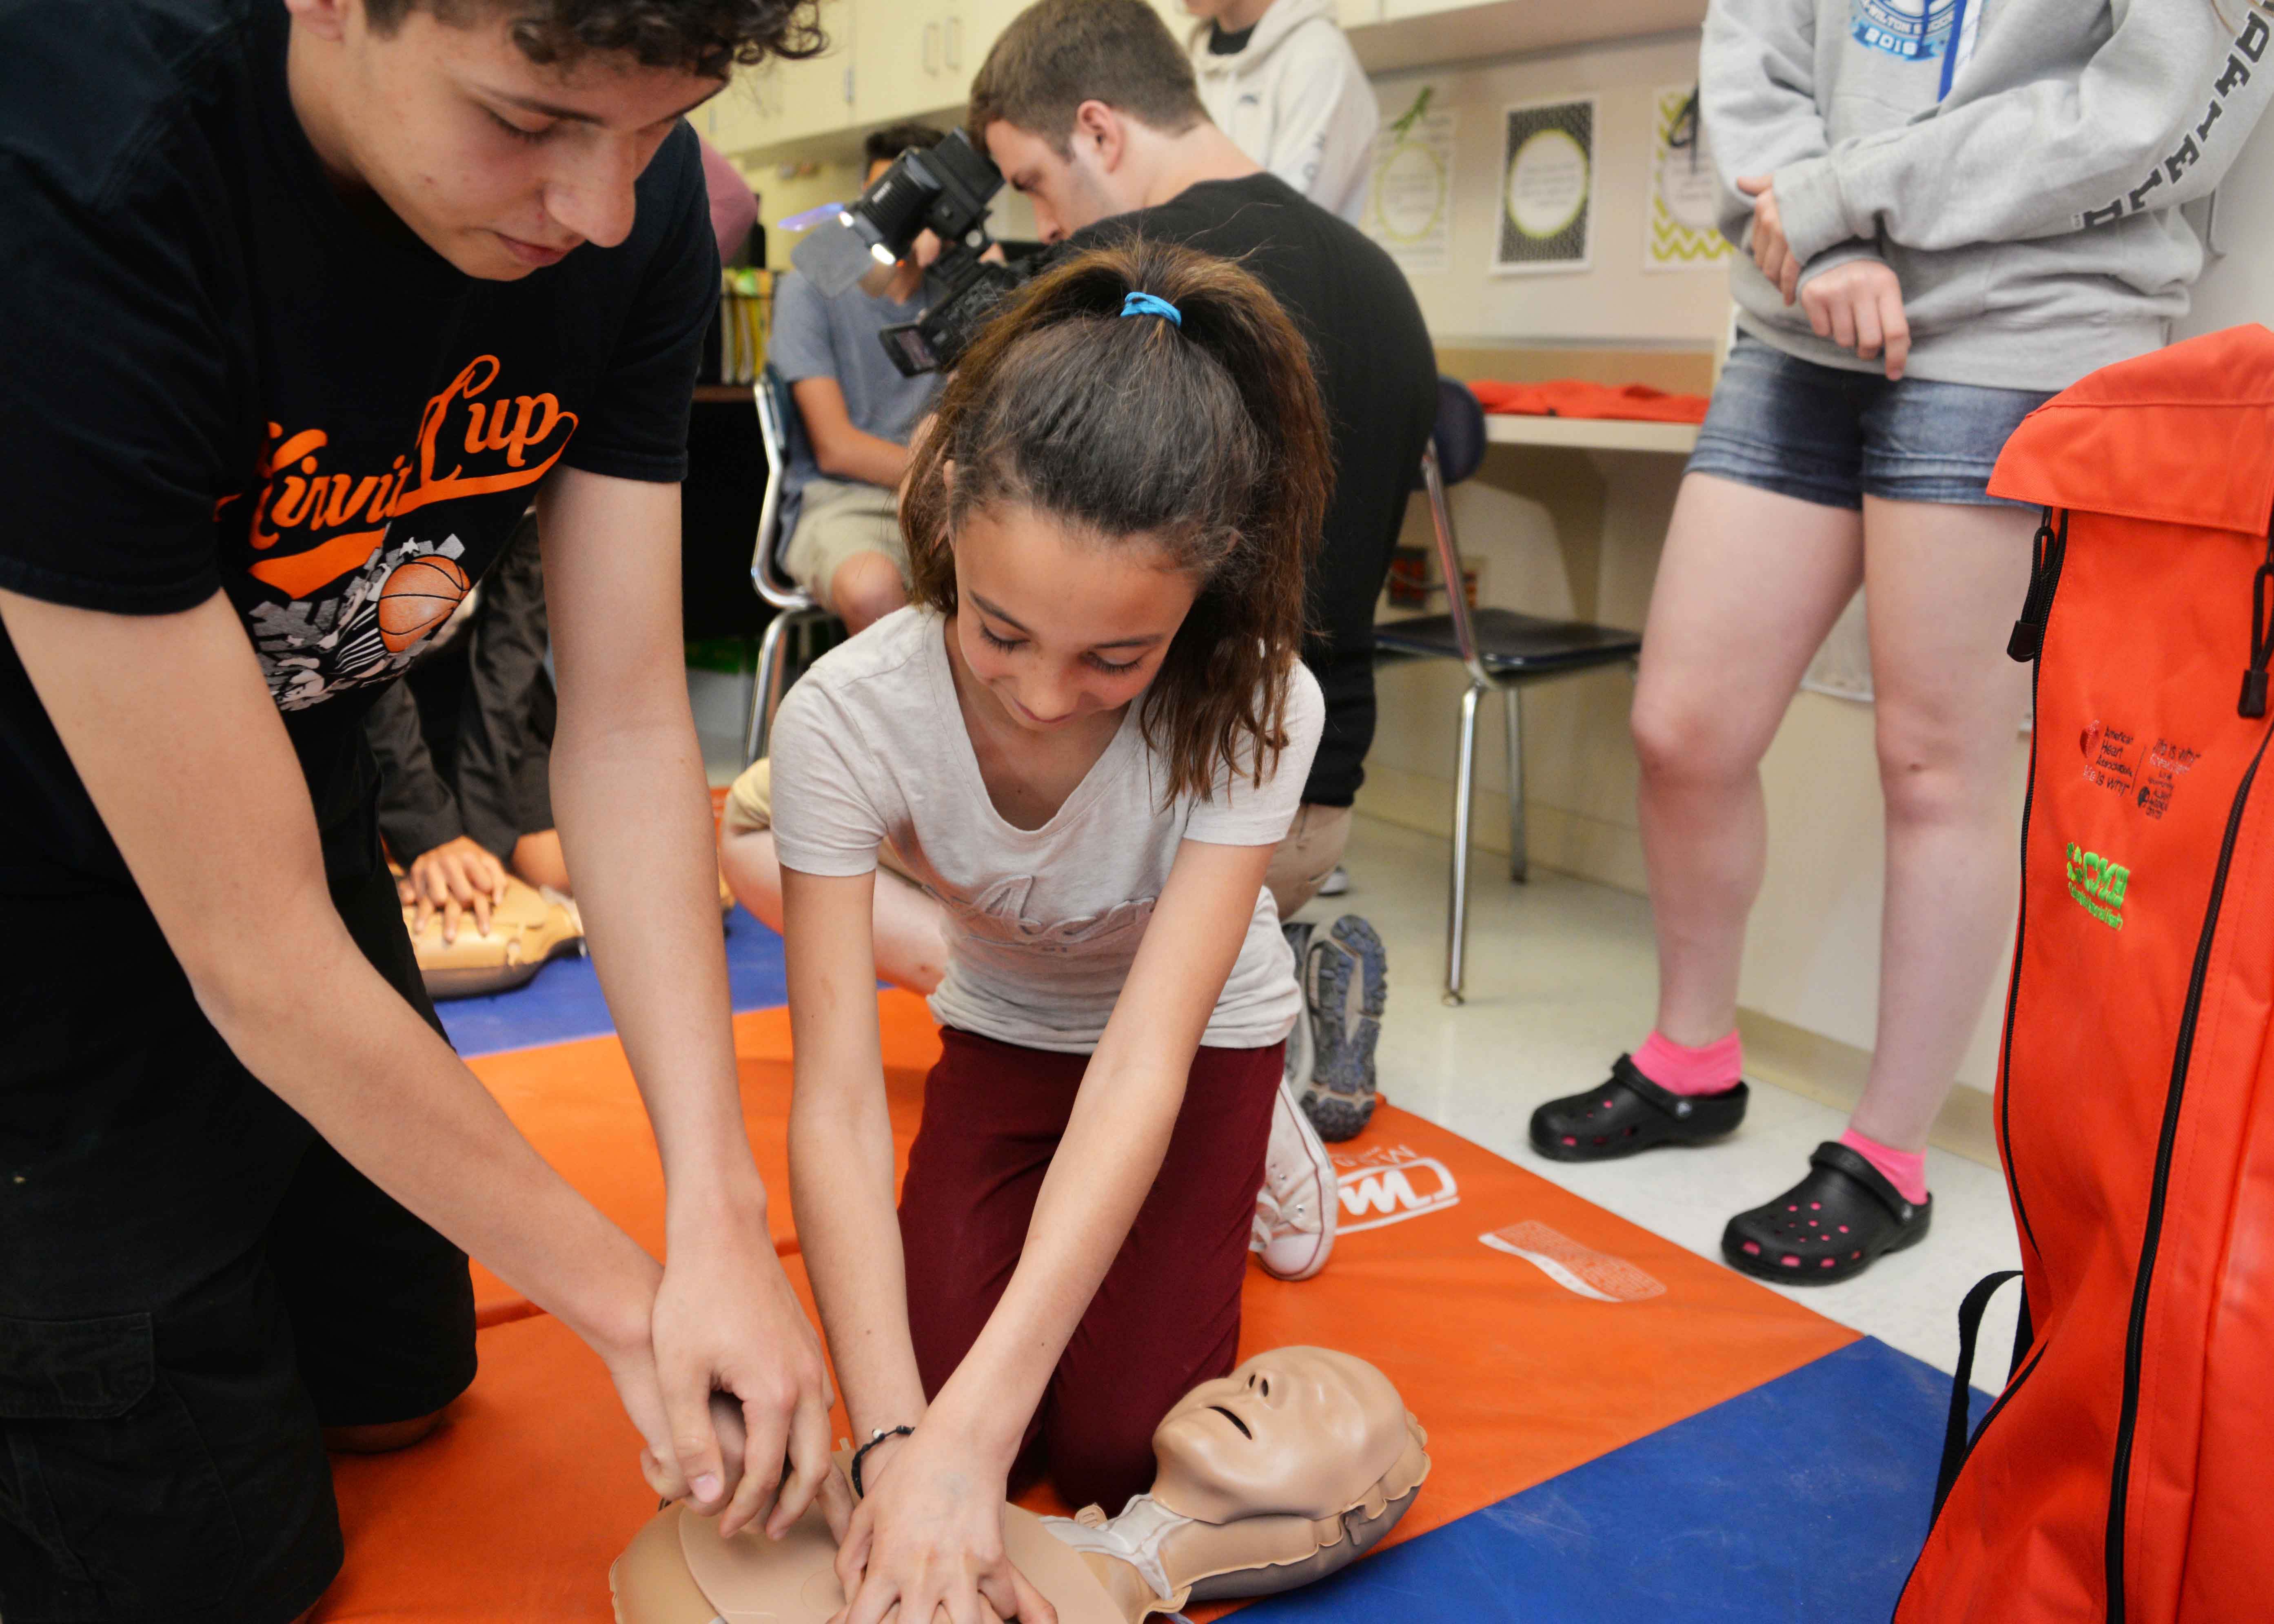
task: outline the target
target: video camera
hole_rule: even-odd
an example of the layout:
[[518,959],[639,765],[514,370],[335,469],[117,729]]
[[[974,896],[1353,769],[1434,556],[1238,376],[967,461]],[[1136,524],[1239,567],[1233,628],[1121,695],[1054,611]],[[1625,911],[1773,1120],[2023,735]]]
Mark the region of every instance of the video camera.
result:
[[834,297],[860,283],[875,292],[897,262],[911,252],[919,233],[930,229],[943,245],[939,257],[924,273],[925,310],[917,320],[885,328],[881,336],[887,352],[902,375],[914,376],[953,366],[1003,295],[1025,279],[1018,270],[981,259],[994,242],[983,228],[990,201],[1004,184],[1000,171],[957,130],[931,147],[906,150],[855,202],[809,234],[792,252],[793,265],[825,295]]

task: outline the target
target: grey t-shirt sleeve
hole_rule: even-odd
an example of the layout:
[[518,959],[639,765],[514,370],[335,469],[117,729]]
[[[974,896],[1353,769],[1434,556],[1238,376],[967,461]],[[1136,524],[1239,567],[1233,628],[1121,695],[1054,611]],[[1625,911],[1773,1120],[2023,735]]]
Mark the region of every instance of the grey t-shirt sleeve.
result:
[[1185,838],[1227,846],[1272,846],[1284,839],[1296,815],[1322,731],[1325,710],[1320,685],[1308,668],[1298,663],[1291,673],[1284,721],[1288,740],[1272,771],[1259,786],[1252,777],[1253,746],[1242,750],[1239,760],[1222,769],[1208,799],[1195,803],[1185,828]]
[[810,279],[792,272],[776,281],[767,342],[767,358],[787,383],[819,377],[841,380],[840,364],[832,343],[827,304]]
[[808,875],[840,877],[870,873],[877,867],[877,852],[888,831],[864,767],[870,756],[844,707],[809,673],[782,702],[771,737],[772,822],[781,865]]

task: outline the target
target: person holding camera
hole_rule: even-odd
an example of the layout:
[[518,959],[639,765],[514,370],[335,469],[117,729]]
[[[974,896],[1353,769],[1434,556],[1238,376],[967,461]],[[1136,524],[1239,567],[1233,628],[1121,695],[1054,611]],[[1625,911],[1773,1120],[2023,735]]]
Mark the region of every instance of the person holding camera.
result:
[[[794,580],[855,632],[907,603],[907,556],[897,515],[897,491],[909,461],[908,440],[937,400],[941,380],[934,374],[906,376],[894,365],[878,338],[885,327],[915,320],[922,312],[923,272],[939,252],[937,240],[927,231],[895,266],[880,293],[856,285],[832,297],[809,277],[793,271],[776,284],[767,360],[790,386],[803,433],[793,445],[783,499],[791,530],[782,562]],[[940,131],[906,123],[871,133],[864,142],[865,185],[875,182],[904,151],[931,149],[943,139]]]

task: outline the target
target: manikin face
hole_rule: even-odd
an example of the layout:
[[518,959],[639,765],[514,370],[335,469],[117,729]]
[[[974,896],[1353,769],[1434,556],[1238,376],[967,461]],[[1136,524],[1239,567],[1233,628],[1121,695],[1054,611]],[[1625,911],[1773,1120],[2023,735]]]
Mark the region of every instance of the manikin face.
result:
[[623,240],[634,223],[634,184],[681,117],[717,92],[721,81],[674,70],[643,68],[627,57],[591,54],[566,71],[533,64],[509,37],[510,10],[478,8],[463,26],[441,21],[425,9],[411,10],[391,36],[372,31],[358,0],[290,0],[295,17],[291,78],[294,107],[325,165],[343,192],[369,191],[425,244],[467,275],[510,281],[556,262],[586,241],[608,247]]
[[1097,539],[1076,532],[1050,515],[1020,506],[975,508],[959,525],[953,545],[959,607],[953,629],[961,662],[1016,727],[1036,733],[1054,733],[1101,712],[1116,711],[1137,697],[1153,678],[1196,595],[1193,582],[1142,538]]
[[[1099,142],[1079,124],[1070,138],[1068,153],[1062,156],[1045,139],[1000,119],[990,123],[984,134],[989,154],[1013,189],[1027,198],[1033,207],[1038,234],[1045,243],[1055,243],[1089,224],[1141,207],[1142,196],[1130,195],[1132,183],[1117,169],[1105,167]],[[1099,104],[1084,103],[1085,111]]]
[[1224,1522],[1255,1515],[1297,1515],[1315,1520],[1337,1514],[1359,1501],[1394,1466],[1407,1444],[1407,1418],[1402,1400],[1385,1377],[1361,1360],[1328,1350],[1298,1347],[1258,1355],[1224,1378],[1193,1388],[1164,1418],[1152,1439],[1160,1468],[1152,1493],[1170,1509],[1205,1522]]

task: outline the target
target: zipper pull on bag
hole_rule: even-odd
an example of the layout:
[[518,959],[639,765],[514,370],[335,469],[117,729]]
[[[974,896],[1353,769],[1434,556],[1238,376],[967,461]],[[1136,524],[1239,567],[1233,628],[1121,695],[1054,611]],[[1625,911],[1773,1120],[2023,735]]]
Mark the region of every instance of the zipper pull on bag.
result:
[[2268,710],[2270,658],[2274,658],[2274,530],[2270,530],[2267,556],[2254,575],[2252,593],[2252,629],[2250,662],[2244,673],[2237,713],[2245,719],[2264,718]]
[[2057,535],[2052,525],[2052,508],[2045,508],[2033,541],[2034,560],[2029,585],[2021,615],[2013,627],[2007,648],[2009,658],[2018,663],[2033,663],[2040,654],[2065,540],[2067,514],[2063,514],[2062,535]]

